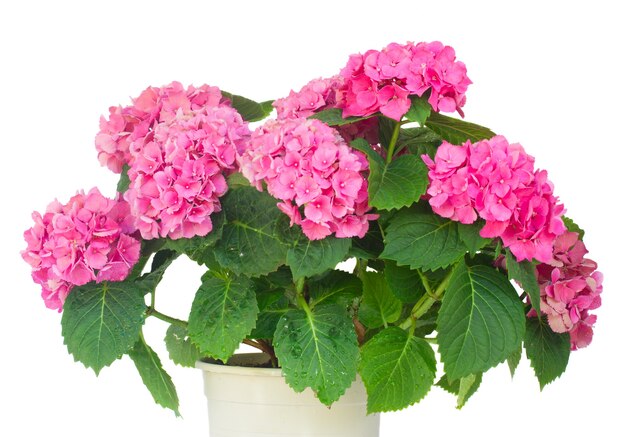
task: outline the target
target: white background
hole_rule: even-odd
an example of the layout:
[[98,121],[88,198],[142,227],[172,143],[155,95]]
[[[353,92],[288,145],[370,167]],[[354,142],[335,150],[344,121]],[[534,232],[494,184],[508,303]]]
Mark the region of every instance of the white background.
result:
[[[315,77],[335,75],[351,54],[395,42],[440,40],[454,47],[474,82],[467,95],[466,117],[523,144],[539,166],[546,169],[569,213],[587,231],[586,244],[607,278],[594,341],[589,348],[572,354],[567,374],[541,392],[525,358],[512,382],[505,364],[487,374],[480,390],[462,411],[454,410],[455,399],[435,387],[421,404],[382,417],[382,436],[452,435],[523,436],[530,434],[579,436],[619,434],[624,404],[623,254],[624,150],[624,28],[616,1],[516,2],[381,1],[251,2],[145,2],[125,0],[100,2],[30,1],[3,2],[0,8],[0,65],[1,229],[5,232],[1,251],[2,307],[0,314],[0,436],[209,435],[200,371],[175,367],[167,360],[161,340],[166,328],[159,320],[147,321],[147,340],[153,344],[178,387],[183,420],[154,404],[127,357],[102,371],[99,378],[68,356],[60,334],[60,314],[46,309],[19,253],[25,246],[21,233],[31,225],[31,210],[42,211],[55,196],[64,203],[77,190],[98,186],[106,195],[113,195],[117,177],[98,165],[93,144],[99,117],[110,105],[125,104],[148,85],[160,86],[174,80],[197,85],[207,83],[260,101],[283,96]],[[192,263],[178,262],[165,279],[158,298],[159,308],[176,316],[185,317],[202,271]]]

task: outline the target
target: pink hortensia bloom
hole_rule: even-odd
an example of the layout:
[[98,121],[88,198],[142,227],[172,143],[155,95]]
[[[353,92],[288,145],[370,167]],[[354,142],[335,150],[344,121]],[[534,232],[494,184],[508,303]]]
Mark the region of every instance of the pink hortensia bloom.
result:
[[409,95],[421,96],[430,90],[428,101],[435,111],[452,112],[456,111],[463,115],[461,108],[465,103],[465,93],[471,81],[467,76],[465,65],[456,60],[455,50],[438,42],[431,43],[408,43],[404,45],[392,43],[381,50],[370,50],[363,54],[352,55],[340,74],[343,80],[337,92],[337,106],[342,109],[344,117],[351,116],[367,116],[379,111],[386,116],[399,121],[409,109],[410,105]]
[[[156,125],[153,134],[145,142],[136,141],[131,150],[132,159],[128,174],[131,182],[125,196],[136,219],[136,226],[145,240],[166,236],[175,239],[207,235],[212,229],[211,214],[221,210],[219,198],[227,192],[225,176],[236,170],[236,157],[238,148],[244,149],[250,134],[247,124],[233,108],[225,105],[203,107],[187,114],[179,110],[174,118]],[[186,105],[193,105],[193,99],[189,103],[180,95]]]
[[[337,75],[330,78],[324,79],[320,78],[312,80],[298,91],[291,91],[287,97],[276,100],[273,104],[277,111],[277,119],[306,118],[318,112],[328,109],[337,108],[337,100],[342,98],[338,91],[342,85],[344,80],[341,76]],[[337,127],[337,130],[344,139],[348,143],[354,139],[359,138],[364,138],[371,144],[378,144],[378,124],[376,119],[366,119],[358,122]]]
[[541,292],[541,312],[547,316],[548,322],[553,331],[560,333],[569,332],[572,350],[585,347],[591,342],[593,334],[593,326],[597,317],[589,312],[601,306],[602,282],[603,278],[601,273],[597,271],[597,263],[583,256],[587,253],[584,243],[578,239],[578,234],[574,232],[565,232],[557,238],[553,246],[552,259],[548,262],[537,265],[537,274]]
[[[301,118],[285,119],[267,121],[253,133],[248,149],[238,157],[242,174],[260,191],[265,185],[269,194],[282,201],[278,205],[279,209],[290,217],[292,225],[300,225],[305,235],[312,240],[321,239],[334,233],[338,237],[363,236],[368,229],[370,220],[374,220],[377,216],[369,213],[370,208],[367,203],[367,179],[368,163],[362,153],[350,148],[336,130],[317,120]],[[266,144],[273,144],[271,152],[267,152]],[[264,168],[274,168],[275,172],[266,172]],[[263,166],[258,164],[263,160],[268,160]]]
[[133,99],[133,104],[125,107],[119,106],[109,108],[109,118],[101,117],[100,122],[100,132],[96,135],[95,143],[100,163],[116,173],[121,173],[124,164],[130,165],[133,158],[131,153],[132,143],[136,141],[144,143],[147,137],[152,134],[156,125],[162,122],[168,122],[175,118],[178,112],[189,113],[228,102],[222,95],[218,88],[207,85],[203,85],[197,88],[193,86],[185,88],[178,82],[173,82],[162,87],[148,87],[137,98]]
[[24,260],[32,266],[32,279],[42,287],[42,296],[47,307],[61,311],[66,298],[74,286],[80,286],[92,281],[120,281],[125,279],[139,259],[140,243],[134,236],[135,228],[129,224],[130,207],[123,199],[107,199],[95,187],[86,194],[79,192],[65,204],[55,201],[50,204],[43,216],[36,212],[32,214],[34,225],[23,234],[28,247],[20,253]]
[[479,234],[486,238],[500,238],[519,261],[535,259],[547,263],[552,259],[552,248],[557,237],[566,231],[561,217],[565,210],[553,193],[553,187],[547,178],[547,172],[534,169],[534,158],[526,154],[520,144],[510,144],[503,136],[496,136],[490,139],[472,143],[468,141],[461,146],[452,145],[444,141],[438,149],[434,160],[426,155],[422,157],[429,170],[429,185],[427,192],[430,204],[436,214],[466,224],[473,223],[479,216],[486,222]]

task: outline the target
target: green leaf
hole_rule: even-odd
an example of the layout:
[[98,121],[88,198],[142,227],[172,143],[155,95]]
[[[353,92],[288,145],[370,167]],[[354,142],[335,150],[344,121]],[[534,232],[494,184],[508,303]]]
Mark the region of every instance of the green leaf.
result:
[[384,275],[388,285],[394,295],[404,303],[415,303],[425,292],[421,279],[418,272],[405,266],[398,266],[395,262],[387,260],[385,263]]
[[233,108],[237,110],[244,120],[251,122],[259,121],[265,119],[271,112],[274,108],[266,102],[259,103],[245,97],[229,93],[222,90],[221,92],[223,96],[229,99]]
[[82,286],[74,287],[65,302],[61,323],[64,342],[74,359],[93,369],[97,375],[103,367],[107,366],[127,352],[136,342],[139,337],[145,316],[144,291],[133,282],[121,281],[123,282],[103,282],[99,283],[91,282]]
[[171,409],[177,417],[180,416],[178,409],[179,405],[179,399],[175,388],[170,376],[163,368],[160,360],[156,353],[146,344],[142,335],[128,353],[135,364],[144,384],[150,392],[155,402],[165,408]]
[[570,352],[570,337],[568,333],[562,334],[553,332],[545,320],[534,317],[529,317],[526,322],[526,334],[524,340],[524,344],[527,356],[542,389],[548,384],[557,379],[566,369],[568,363]]
[[322,403],[328,406],[340,398],[355,379],[359,357],[359,350],[354,326],[345,309],[337,305],[320,305],[311,310],[292,309],[281,318],[274,337],[275,351],[287,382],[296,392],[302,392],[307,386],[312,389]]
[[288,219],[276,206],[276,199],[251,187],[240,187],[229,191],[222,201],[222,206],[226,219],[222,237],[215,246],[214,251],[215,258],[225,268],[239,274],[257,277],[274,271],[281,265],[285,263],[288,247],[283,241],[283,235],[288,227]]
[[214,277],[209,272],[203,276],[202,283],[195,296],[189,317],[189,336],[203,354],[224,361],[231,357],[240,344],[254,328],[259,311],[253,283],[249,278],[232,276]]
[[426,191],[428,184],[428,171],[426,166],[419,156],[411,155],[398,156],[387,165],[382,158],[365,140],[357,139],[351,143],[352,147],[364,152],[368,158],[370,170],[368,181],[369,204],[374,207],[387,210],[398,209],[404,206],[409,206],[418,201]]
[[274,109],[273,105],[274,101],[274,100],[268,100],[259,103],[264,113],[266,113],[268,116]]
[[485,222],[478,220],[472,224],[464,224],[458,223],[459,236],[465,245],[471,253],[476,253],[485,246],[492,240],[480,236],[479,231],[483,226]]
[[443,299],[437,322],[439,349],[446,373],[453,379],[458,379],[471,374],[485,371],[508,358],[521,344],[525,327],[525,319],[523,305],[509,280],[502,274],[493,268],[481,265],[470,267],[461,262],[453,273]]
[[527,294],[530,298],[532,306],[540,315],[540,288],[535,273],[536,269],[533,263],[525,260],[520,262],[516,260],[510,250],[506,248],[506,264],[509,280],[513,280],[517,282]]
[[473,374],[451,381],[449,377],[445,375],[440,379],[436,385],[457,396],[457,409],[461,409],[469,399],[478,389],[482,381],[482,373],[476,373],[478,374]]
[[408,111],[404,117],[410,121],[419,123],[420,126],[423,126],[428,117],[430,116],[432,108],[430,104],[426,100],[419,97],[415,95],[410,96],[411,101],[411,105]]
[[393,134],[394,129],[397,122],[395,120],[388,118],[384,116],[380,116],[378,119],[378,130],[380,143],[385,150],[389,147],[390,141]]
[[433,112],[425,123],[426,126],[440,136],[444,140],[452,144],[459,145],[463,144],[468,140],[475,142],[485,139],[489,139],[497,135],[489,129],[479,125],[443,115],[435,112]]
[[359,311],[359,319],[369,328],[377,328],[383,326],[387,327],[388,324],[396,322],[400,317],[402,310],[402,303],[399,299],[395,297],[386,281],[383,273],[371,272],[364,272],[361,278],[363,285],[363,297]]
[[420,157],[423,154],[427,154],[433,158],[434,158],[437,148],[442,142],[441,138],[431,130],[425,127],[420,127],[416,128],[406,128],[401,129],[396,147],[397,152],[406,148],[411,153]]
[[345,308],[351,304],[355,298],[361,296],[363,286],[361,280],[352,274],[343,271],[335,270],[319,278],[314,278],[307,282],[310,299],[309,305],[312,307],[323,304],[335,303]]
[[586,232],[582,229],[570,218],[563,216],[562,219],[568,231],[578,233],[578,239],[582,241],[584,237],[585,233]]
[[118,182],[116,190],[117,192],[122,194],[128,190],[130,184],[130,180],[128,174],[129,166],[128,164],[124,164],[121,172],[119,181]]
[[317,119],[330,126],[340,126],[350,124],[373,117],[374,115],[363,117],[350,117],[344,118],[342,114],[343,110],[336,108],[330,108],[318,112],[308,117],[308,118],[313,119]]
[[422,212],[417,207],[401,211],[391,219],[385,235],[385,249],[380,256],[385,259],[394,260],[400,265],[407,265],[414,269],[434,270],[440,268],[446,267],[459,259],[465,254],[467,249],[460,238],[456,222],[440,217],[430,212]]
[[430,345],[424,340],[410,335],[405,331],[397,327],[389,327],[378,333],[362,347],[359,369],[368,394],[367,413],[371,413],[400,410],[421,400],[429,391],[434,381],[436,370],[436,361],[434,353]]
[[176,325],[170,325],[166,333],[164,340],[170,359],[176,364],[185,367],[195,367],[196,362],[200,359],[202,355],[196,346],[191,341],[188,335],[187,329]]
[[259,312],[255,327],[247,338],[264,339],[272,339],[276,330],[279,320],[289,309],[289,301],[285,295],[285,290],[272,290],[268,291],[257,291],[257,300],[259,308]]
[[351,246],[351,238],[341,238],[329,237],[319,240],[310,240],[303,236],[297,241],[295,246],[289,249],[286,260],[291,269],[293,275],[293,279],[297,280],[304,277],[310,277],[334,268],[340,262],[344,260]]
[[521,346],[516,350],[507,358],[507,362],[510,372],[512,378],[513,378],[516,370],[520,362],[522,354],[522,348]]

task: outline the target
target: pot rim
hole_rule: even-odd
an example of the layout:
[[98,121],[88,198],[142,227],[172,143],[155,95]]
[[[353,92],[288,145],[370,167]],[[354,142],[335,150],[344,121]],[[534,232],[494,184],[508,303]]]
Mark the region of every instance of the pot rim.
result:
[[278,368],[273,368],[251,367],[253,365],[258,365],[269,361],[270,357],[264,353],[239,353],[234,355],[224,364],[213,359],[208,358],[197,361],[195,367],[203,371],[220,374],[234,374],[238,375],[276,377],[283,377],[282,369]]

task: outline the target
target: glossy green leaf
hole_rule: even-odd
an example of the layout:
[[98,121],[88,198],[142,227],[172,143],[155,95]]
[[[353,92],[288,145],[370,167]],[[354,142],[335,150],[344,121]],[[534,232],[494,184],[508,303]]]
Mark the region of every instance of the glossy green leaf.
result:
[[400,410],[421,400],[429,391],[434,381],[436,370],[436,361],[434,353],[430,345],[425,341],[409,334],[405,331],[397,327],[389,327],[378,333],[362,347],[359,371],[365,384],[368,395],[367,409],[368,413]]
[[150,392],[155,402],[165,408],[171,409],[177,416],[180,416],[178,409],[179,405],[179,399],[174,385],[169,375],[163,368],[160,360],[156,353],[146,344],[142,336],[128,353],[135,365],[141,377],[144,384]]
[[433,270],[446,267],[458,260],[465,254],[467,249],[460,238],[457,223],[440,217],[430,212],[424,212],[415,207],[401,211],[391,219],[385,233],[385,248],[380,258],[396,261],[398,265],[407,265],[414,269]]
[[525,260],[520,262],[516,260],[513,254],[507,248],[506,253],[506,265],[509,279],[517,282],[530,298],[532,306],[538,313],[541,313],[540,306],[540,288],[535,274],[536,268],[534,264]]
[[452,394],[457,395],[457,409],[461,409],[469,399],[478,389],[482,381],[482,373],[476,373],[478,374],[473,374],[454,380],[450,380],[446,374],[440,379],[436,385]]
[[450,378],[457,379],[476,373],[483,372],[505,360],[521,346],[525,328],[525,317],[522,303],[508,278],[494,268],[480,265],[470,267],[461,262],[454,271],[444,295],[437,322],[439,350],[444,365],[444,369]]
[[412,122],[416,122],[423,126],[427,118],[430,116],[432,108],[426,99],[423,99],[415,95],[410,96],[411,105],[408,111],[404,117],[408,120]]
[[293,309],[286,313],[279,322],[274,338],[275,351],[287,382],[297,393],[310,386],[322,403],[329,406],[340,398],[355,379],[359,357],[359,350],[354,326],[345,309],[337,305],[320,305],[309,311]]
[[254,328],[259,311],[253,282],[249,278],[233,276],[214,277],[209,272],[203,276],[201,285],[196,294],[191,307],[188,330],[190,338],[203,354],[224,361],[231,357],[240,344]]
[[529,317],[526,322],[526,332],[524,340],[524,346],[526,350],[526,354],[530,362],[539,383],[541,389],[558,378],[566,369],[569,360],[570,352],[570,337],[568,333],[563,334],[555,333],[550,327],[546,321],[535,317]]
[[274,271],[286,262],[288,247],[284,242],[284,233],[288,231],[288,219],[276,206],[276,199],[251,187],[240,187],[235,189],[231,189],[222,201],[222,207],[225,214],[226,222],[224,226],[222,237],[215,245],[213,254],[219,263],[225,268],[239,274],[257,277]]
[[198,349],[189,337],[187,329],[176,325],[170,325],[166,333],[164,341],[171,360],[176,364],[185,367],[195,367],[196,363],[202,356]]
[[257,102],[242,96],[233,94],[222,90],[221,92],[223,96],[229,99],[233,108],[237,110],[244,120],[251,122],[259,121],[265,119],[271,112],[274,108],[267,102],[258,103]]
[[496,134],[487,128],[474,123],[467,122],[462,120],[446,116],[433,111],[424,124],[443,139],[452,144],[460,145],[464,143],[468,140],[475,142],[485,139],[490,139]]
[[74,359],[93,369],[97,375],[103,367],[107,366],[127,352],[138,340],[145,316],[144,290],[133,281],[105,282],[98,283],[91,282],[82,286],[74,287],[65,302],[61,323],[64,342]]
[[341,126],[367,119],[373,116],[359,117],[348,117],[344,118],[342,114],[342,110],[338,108],[329,108],[312,114],[309,118],[319,120],[330,126]]
[[287,264],[291,269],[294,280],[305,277],[310,277],[335,268],[337,264],[344,260],[351,246],[351,239],[347,238],[337,238],[330,236],[320,240],[310,240],[303,235],[287,253]]
[[402,303],[392,292],[387,282],[383,273],[373,272],[364,272],[361,277],[363,284],[363,297],[359,311],[359,318],[365,326],[371,328],[386,327],[390,324],[396,322],[400,317],[402,310]]
[[418,272],[406,266],[399,266],[393,261],[386,260],[385,263],[384,275],[386,281],[394,295],[404,303],[415,303],[425,292],[425,290]]
[[337,304],[345,308],[352,303],[355,298],[361,296],[363,287],[361,280],[353,274],[338,270],[334,270],[321,277],[315,278],[307,282],[309,291],[310,301],[309,305],[313,307],[317,305],[333,303]]
[[370,169],[368,180],[369,204],[375,208],[389,210],[409,206],[418,201],[425,194],[428,184],[428,174],[427,167],[419,156],[411,155],[396,156],[389,164],[384,162],[381,156],[376,153],[366,141],[360,139],[350,143],[353,147],[365,153],[368,158]]

